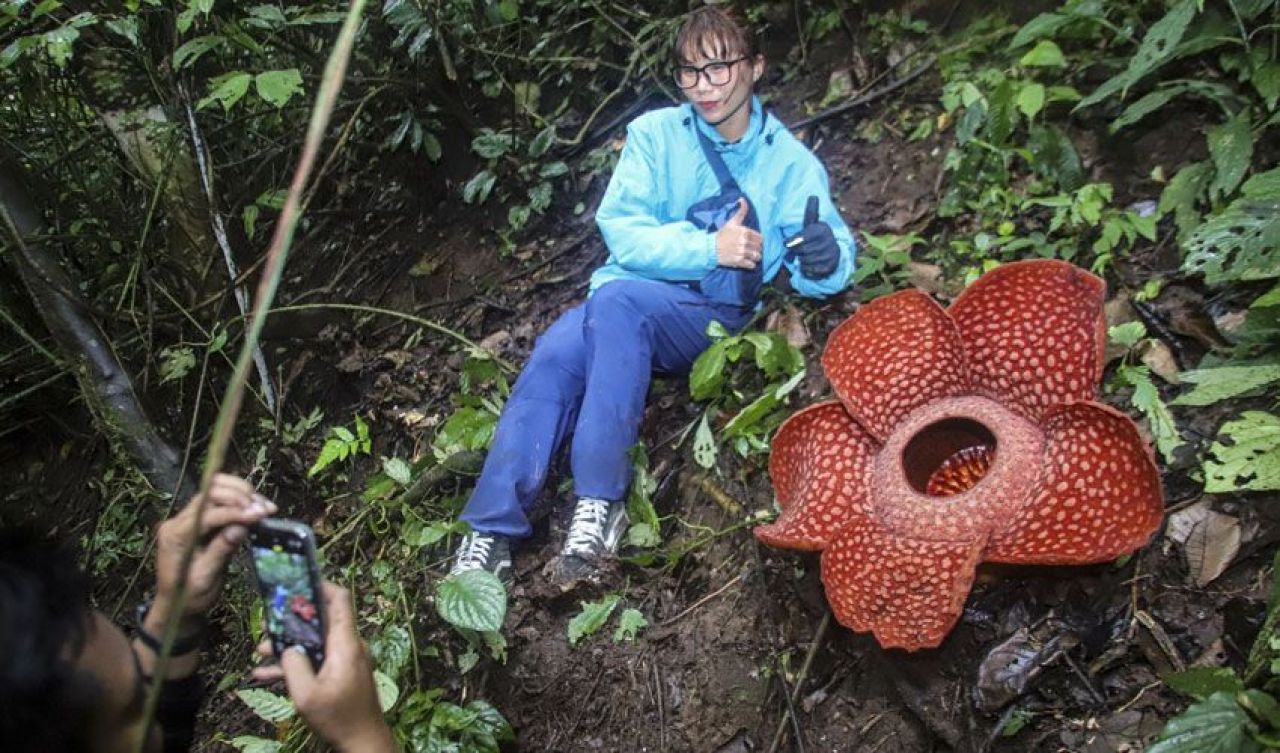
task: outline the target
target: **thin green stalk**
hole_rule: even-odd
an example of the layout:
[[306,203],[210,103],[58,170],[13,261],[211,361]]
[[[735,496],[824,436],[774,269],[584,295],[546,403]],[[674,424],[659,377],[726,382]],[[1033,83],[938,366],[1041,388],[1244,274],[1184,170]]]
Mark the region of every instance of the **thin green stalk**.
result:
[[66,368],[62,360],[42,345],[13,318],[10,315],[3,307],[0,307],[0,319],[2,319],[23,339],[27,341],[36,351],[47,358],[57,367]]
[[[283,312],[313,309],[327,309],[348,310],[399,318],[446,335],[475,350],[482,350],[479,345],[460,333],[442,325],[427,319],[398,311],[355,304],[335,303],[318,303],[314,304],[298,304],[273,308],[266,312],[268,315]],[[515,372],[512,366],[494,356],[495,363],[508,371]]]
[[[198,497],[192,503],[204,508],[213,476],[221,470],[243,399],[253,354],[260,339],[262,328],[278,287],[300,215],[300,204],[341,88],[366,0],[353,0],[325,69],[300,156],[267,256],[264,272],[256,293],[249,326],[224,399],[216,420],[204,464]],[[144,709],[144,728],[149,731],[154,718],[164,677],[187,599],[187,581],[198,542],[201,513],[199,509],[192,519],[189,544],[182,557],[177,587],[162,637],[162,647],[156,658],[154,675],[157,679],[150,687]],[[142,753],[148,734],[139,737],[136,753]]]

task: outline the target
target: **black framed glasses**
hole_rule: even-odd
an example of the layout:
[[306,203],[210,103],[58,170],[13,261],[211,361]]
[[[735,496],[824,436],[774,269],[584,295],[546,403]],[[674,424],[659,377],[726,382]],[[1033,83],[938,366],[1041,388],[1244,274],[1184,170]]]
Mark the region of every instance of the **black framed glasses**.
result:
[[749,56],[744,56],[728,61],[713,62],[700,67],[685,65],[677,66],[674,70],[674,77],[676,85],[682,89],[690,89],[696,87],[701,76],[705,76],[709,84],[713,86],[720,86],[729,82],[732,67],[738,63],[749,59]]

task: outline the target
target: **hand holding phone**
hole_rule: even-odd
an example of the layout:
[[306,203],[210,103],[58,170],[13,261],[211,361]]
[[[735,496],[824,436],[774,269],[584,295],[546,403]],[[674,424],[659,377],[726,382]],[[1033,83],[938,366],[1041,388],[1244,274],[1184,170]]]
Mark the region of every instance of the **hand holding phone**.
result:
[[268,635],[277,658],[288,649],[296,646],[306,654],[315,668],[319,668],[325,659],[325,618],[320,589],[320,580],[315,551],[314,534],[308,526],[296,521],[269,518],[250,529],[250,553],[258,590],[264,601],[264,614]]
[[[314,731],[341,753],[397,753],[394,738],[381,713],[373,678],[373,665],[367,649],[356,632],[355,615],[350,592],[327,581],[320,586],[326,612],[326,645],[330,659],[318,671],[295,649],[286,649],[278,664],[260,666],[253,670],[252,676],[260,682],[272,682],[283,678],[299,714]],[[265,640],[257,652],[266,658],[273,653],[273,646]]]

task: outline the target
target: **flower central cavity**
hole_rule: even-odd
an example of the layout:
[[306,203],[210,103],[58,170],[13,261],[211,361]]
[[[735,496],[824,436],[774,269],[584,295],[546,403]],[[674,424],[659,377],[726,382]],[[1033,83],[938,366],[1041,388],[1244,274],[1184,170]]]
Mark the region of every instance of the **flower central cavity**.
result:
[[996,440],[992,431],[979,422],[968,418],[949,418],[925,426],[905,446],[902,453],[902,468],[907,481],[916,491],[931,496],[945,497],[962,493],[974,487],[985,475],[995,458]]

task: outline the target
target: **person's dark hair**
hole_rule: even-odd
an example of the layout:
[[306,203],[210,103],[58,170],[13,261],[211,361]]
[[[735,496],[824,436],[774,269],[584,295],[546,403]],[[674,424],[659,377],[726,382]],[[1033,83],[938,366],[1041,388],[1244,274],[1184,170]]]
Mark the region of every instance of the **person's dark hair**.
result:
[[90,675],[77,669],[74,662],[84,648],[88,632],[92,629],[88,579],[79,568],[74,553],[27,528],[0,529],[0,748],[10,753],[30,753],[55,750],[76,753],[89,750],[89,722],[98,699],[99,687]]
[[678,33],[673,51],[677,65],[686,64],[698,53],[709,59],[730,59],[744,56],[754,58],[758,53],[756,42],[746,23],[732,10],[715,6],[705,6],[688,13]]

